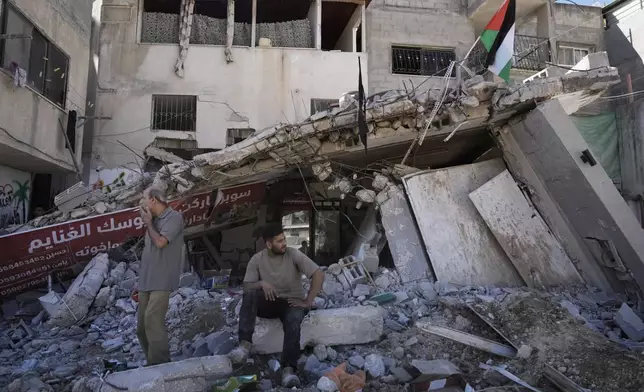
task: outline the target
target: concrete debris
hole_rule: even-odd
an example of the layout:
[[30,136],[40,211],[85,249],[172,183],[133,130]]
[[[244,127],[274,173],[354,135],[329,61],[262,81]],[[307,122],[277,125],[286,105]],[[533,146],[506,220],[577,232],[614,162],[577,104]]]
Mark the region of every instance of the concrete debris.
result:
[[367,373],[369,375],[374,378],[378,378],[385,375],[385,366],[383,360],[381,356],[377,354],[370,354],[365,358],[364,365],[364,369]]
[[69,288],[61,300],[56,312],[50,315],[51,317],[50,322],[55,325],[63,327],[69,327],[82,319],[86,316],[93,301],[99,291],[108,272],[109,264],[108,256],[105,254],[99,254],[89,263]]
[[[358,344],[364,344],[378,340],[383,332],[383,313],[381,308],[366,306],[353,307],[336,309],[316,310],[311,312],[304,321],[301,328],[301,348],[310,343],[329,345]],[[278,320],[259,319],[255,329],[255,333],[253,337],[253,349],[257,352],[263,354],[277,353],[281,351],[283,342],[283,332],[281,324]]]
[[[450,379],[462,373],[476,390],[504,386],[511,381],[497,372],[478,368],[478,364],[491,360],[485,345],[475,344],[464,338],[505,347],[501,339],[517,335],[521,342],[515,355],[494,356],[494,364],[536,388],[542,387],[539,360],[554,366],[548,375],[587,387],[600,381],[587,382],[590,373],[575,352],[588,349],[581,344],[567,347],[563,356],[550,356],[559,349],[525,335],[546,316],[551,333],[556,335],[559,328],[575,328],[575,334],[601,340],[603,345],[623,346],[639,344],[622,338],[626,332],[622,326],[616,334],[618,299],[592,291],[564,292],[536,292],[513,288],[458,287],[424,280],[402,283],[395,271],[382,268],[373,276],[378,282],[387,277],[390,289],[399,300],[378,305],[366,296],[354,297],[354,289],[366,286],[372,293],[376,288],[364,282],[321,298],[320,309],[312,311],[304,323],[302,333],[304,390],[338,390],[328,372],[345,362],[348,374],[364,369],[369,390],[400,390],[402,384],[423,385],[419,381]],[[33,374],[42,382],[56,387],[61,379],[70,382],[76,391],[115,391],[122,387],[132,391],[167,390],[201,391],[209,386],[209,380],[228,376],[233,371],[229,360],[222,356],[236,345],[237,316],[235,312],[242,296],[225,292],[200,290],[198,286],[180,288],[171,297],[168,324],[173,363],[146,368],[136,337],[136,316],[130,313],[128,293],[121,291],[127,276],[138,270],[137,261],[127,260],[125,273],[113,260],[105,275],[124,279],[105,279],[102,294],[107,300],[92,304],[83,324],[62,328],[49,323],[41,324],[17,347],[0,349],[0,387]],[[282,366],[276,359],[263,354],[280,352],[282,329],[279,320],[258,319],[249,366],[258,370],[260,389],[269,390],[273,384],[268,378],[280,373]],[[631,364],[621,350],[621,357],[583,356],[584,360],[595,360],[610,371],[620,371],[620,379],[628,380],[624,372],[638,383],[641,361]],[[122,361],[129,370],[109,375],[105,378],[112,386],[102,383],[92,372],[102,366],[101,357]],[[560,304],[567,300],[589,324],[575,321]],[[613,343],[590,328],[601,320],[617,344]],[[512,302],[512,298],[546,301],[552,306],[530,304],[530,309]],[[427,325],[452,333],[446,340],[447,334],[427,334],[417,327]],[[327,270],[327,279],[345,278],[343,273],[334,275],[339,265]],[[597,390],[633,390],[623,385],[613,385],[616,389],[597,388]],[[525,321],[524,311],[540,310]],[[103,352],[102,356],[86,355],[91,351]],[[621,371],[610,365],[617,360]],[[450,330],[445,324],[461,330]],[[609,346],[600,347],[610,352]],[[464,305],[471,306],[475,314]]]
[[628,337],[630,339],[637,342],[644,340],[644,323],[640,317],[625,303],[623,303],[614,318],[617,324]]
[[430,360],[432,361],[422,360],[412,360],[411,365],[416,373],[411,375],[414,376],[414,382],[422,382],[445,378],[457,374],[461,373],[460,369],[450,361],[442,359]]
[[334,392],[338,391],[338,387],[334,381],[325,376],[322,376],[318,381],[316,385],[317,389],[323,392]]
[[[208,380],[226,377],[232,374],[232,364],[226,356],[212,356],[208,357],[196,358],[133,370],[114,373],[106,377],[106,383],[98,383],[98,387],[88,387],[91,392],[113,392],[125,390],[134,392],[155,391],[196,391],[201,390]],[[96,385],[95,380],[89,379],[87,385]]]

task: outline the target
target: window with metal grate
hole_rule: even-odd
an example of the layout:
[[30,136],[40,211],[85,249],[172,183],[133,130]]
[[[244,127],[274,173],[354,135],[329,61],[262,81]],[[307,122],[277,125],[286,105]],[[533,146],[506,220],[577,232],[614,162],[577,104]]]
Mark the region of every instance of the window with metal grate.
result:
[[152,130],[163,130],[196,132],[196,117],[197,97],[189,95],[152,95]]
[[[453,49],[441,49],[407,46],[392,46],[392,73],[396,74],[430,76],[444,76],[447,69],[451,61],[455,61],[456,57]],[[451,76],[455,76],[453,71]]]

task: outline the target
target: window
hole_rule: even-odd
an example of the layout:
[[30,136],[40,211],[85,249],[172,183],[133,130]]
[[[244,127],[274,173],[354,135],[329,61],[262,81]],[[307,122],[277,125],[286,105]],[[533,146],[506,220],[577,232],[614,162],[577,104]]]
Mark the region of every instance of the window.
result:
[[240,129],[227,129],[227,140],[226,147],[230,146],[240,142],[246,139],[252,135],[255,131],[255,129],[249,128],[244,128]]
[[559,46],[558,57],[558,61],[560,65],[574,66],[592,51],[588,48],[583,48],[567,46]]
[[[411,75],[436,76],[444,76],[447,69],[451,61],[455,61],[456,58],[454,50],[448,49],[434,49],[418,47],[404,46],[392,46],[392,73],[396,74]],[[453,72],[451,76],[455,76]]]
[[196,130],[196,111],[197,97],[186,95],[152,95],[152,130],[165,130],[195,132]]
[[339,105],[339,99],[311,99],[311,110],[310,114],[312,115],[316,113],[328,110],[335,106]]
[[69,65],[69,57],[47,38],[10,3],[5,2],[5,9],[2,26],[1,33],[11,35],[6,39],[0,41],[0,50],[1,66],[16,76],[20,70],[26,72],[26,83],[35,90],[62,107],[65,107],[67,87],[67,73]]

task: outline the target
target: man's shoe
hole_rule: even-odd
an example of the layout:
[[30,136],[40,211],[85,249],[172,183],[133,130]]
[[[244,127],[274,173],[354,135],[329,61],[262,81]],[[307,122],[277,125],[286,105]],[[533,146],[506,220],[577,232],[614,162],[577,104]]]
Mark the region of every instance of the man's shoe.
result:
[[235,364],[241,364],[245,363],[250,354],[251,346],[251,342],[241,341],[238,347],[232,350],[228,355],[231,361]]
[[290,367],[285,367],[282,373],[282,386],[285,387],[289,388],[296,387],[300,387],[301,385],[300,379],[298,377],[295,373],[294,369]]

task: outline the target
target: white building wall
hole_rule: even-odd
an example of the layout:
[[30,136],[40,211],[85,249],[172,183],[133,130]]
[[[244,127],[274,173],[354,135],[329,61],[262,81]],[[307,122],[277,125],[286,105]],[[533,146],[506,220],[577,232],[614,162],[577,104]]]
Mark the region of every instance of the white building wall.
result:
[[[12,75],[5,69],[0,70],[0,127],[6,131],[0,131],[0,164],[10,164],[26,171],[51,173],[57,171],[73,171],[74,167],[69,152],[65,147],[64,136],[60,129],[59,120],[65,127],[67,120],[67,111],[71,109],[77,110],[79,116],[84,113],[88,68],[91,10],[92,0],[56,0],[48,1],[14,0],[15,6],[41,31],[43,35],[58,46],[69,58],[67,101],[64,108],[55,104],[30,87],[14,88]],[[82,133],[80,129],[76,134],[77,160],[81,157]]]
[[[220,149],[226,147],[226,130],[230,128],[251,128],[259,130],[279,123],[302,121],[310,115],[311,99],[338,99],[343,93],[357,89],[358,77],[358,56],[362,56],[363,67],[367,63],[365,55],[358,53],[326,52],[313,49],[291,48],[267,48],[233,47],[234,63],[226,64],[223,46],[205,45],[190,45],[183,79],[174,74],[174,66],[179,50],[178,44],[141,44],[137,42],[138,1],[118,1],[119,15],[124,14],[122,7],[131,8],[130,21],[109,21],[114,1],[104,1],[100,53],[98,115],[113,117],[96,128],[92,166],[114,167],[127,164],[132,168],[136,157],[118,142],[123,142],[139,153],[157,137],[197,140],[199,148]],[[196,132],[150,131],[153,94],[179,94],[198,96]]]

